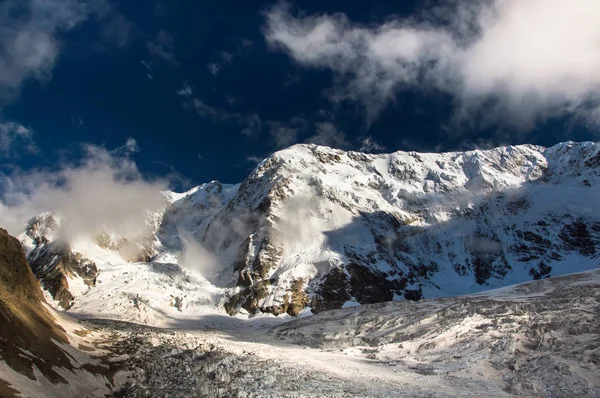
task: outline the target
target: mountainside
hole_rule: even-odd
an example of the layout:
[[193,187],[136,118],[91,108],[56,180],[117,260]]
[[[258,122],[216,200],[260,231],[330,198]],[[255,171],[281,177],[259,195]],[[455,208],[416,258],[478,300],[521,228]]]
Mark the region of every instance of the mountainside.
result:
[[439,297],[471,293],[534,279],[597,268],[600,233],[600,146],[596,143],[566,143],[549,148],[527,145],[496,148],[491,150],[433,154],[409,152],[375,155],[344,151],[313,145],[297,145],[276,153],[262,162],[240,186],[211,182],[181,194],[165,192],[165,207],[160,212],[148,214],[148,231],[143,237],[125,239],[100,230],[96,238],[77,242],[63,242],[59,237],[60,215],[44,214],[31,221],[21,240],[28,249],[28,258],[47,291],[62,307],[114,316],[108,308],[130,314],[163,313],[173,316],[196,316],[208,307],[232,314],[254,314],[258,312],[294,315],[382,301]]
[[[600,227],[598,193],[599,145],[591,143],[564,143],[548,149],[532,146],[519,146],[461,153],[427,154],[397,152],[389,155],[368,155],[315,146],[300,145],[277,153],[262,163],[240,187],[237,196],[215,217],[218,227],[208,226],[206,237],[222,235],[222,227],[241,215],[250,220],[251,232],[238,234],[245,237],[234,268],[239,274],[237,291],[225,307],[231,313],[243,308],[251,313],[257,310],[296,315],[306,306],[318,310],[404,298],[413,299],[463,294],[544,277],[598,267],[596,256]],[[234,237],[239,228],[233,227],[225,235]],[[236,243],[225,240],[220,249]]]

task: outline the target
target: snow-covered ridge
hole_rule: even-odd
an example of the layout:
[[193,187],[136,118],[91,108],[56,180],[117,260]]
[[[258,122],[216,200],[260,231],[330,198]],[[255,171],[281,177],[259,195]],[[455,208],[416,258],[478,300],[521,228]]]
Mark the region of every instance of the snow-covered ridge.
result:
[[[227,185],[214,181],[180,194],[166,191],[164,209],[148,216],[148,234],[132,241],[145,257],[125,258],[122,248],[133,243],[109,234],[109,244],[69,242],[72,250],[98,267],[97,285],[89,288],[97,300],[109,300],[105,291],[120,278],[107,276],[115,270],[141,278],[126,284],[119,282],[119,294],[109,296],[127,314],[146,308],[154,314],[145,319],[159,318],[154,308],[175,316],[196,316],[206,307],[232,314],[263,312],[296,315],[306,312],[381,301],[436,297],[477,292],[514,283],[598,267],[600,233],[599,170],[600,152],[599,144],[566,142],[550,148],[526,145],[463,152],[437,153],[399,152],[375,155],[343,151],[315,145],[296,145],[267,157],[240,185]],[[21,237],[31,253],[54,241],[47,231],[47,242],[35,241],[31,231]],[[101,311],[95,303],[86,303],[84,288],[79,295],[74,294],[74,308],[84,312],[87,305]],[[76,275],[66,275],[69,286]],[[130,260],[145,262],[127,265]]]

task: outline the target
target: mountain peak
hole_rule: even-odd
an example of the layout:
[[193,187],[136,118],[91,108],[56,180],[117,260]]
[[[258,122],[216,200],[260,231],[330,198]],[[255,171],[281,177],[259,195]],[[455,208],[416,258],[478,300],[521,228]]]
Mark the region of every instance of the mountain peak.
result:
[[[151,264],[149,270],[173,267],[170,276],[184,280],[201,279],[206,291],[215,292],[208,300],[183,286],[155,305],[171,305],[176,296],[178,311],[194,313],[198,301],[233,314],[263,312],[296,315],[309,310],[318,310],[388,300],[416,299],[476,292],[513,283],[595,267],[596,243],[600,237],[600,219],[590,208],[590,203],[600,192],[598,143],[565,143],[549,148],[527,144],[461,152],[427,153],[397,151],[389,154],[368,154],[303,143],[277,152],[259,164],[243,182],[235,186],[212,181],[182,193],[164,192],[164,209],[148,216],[148,235],[128,241],[109,234],[112,243],[62,246],[52,243],[56,233],[49,215],[38,216],[34,235],[30,230],[29,253],[33,265],[43,246],[55,259],[58,248],[64,263],[76,265],[60,268],[67,284],[75,275],[89,285],[78,292],[99,289],[93,286],[96,276],[81,277],[80,270],[92,263],[98,268],[103,290],[108,282],[102,278],[103,268],[134,261]],[[69,302],[81,309],[90,296],[75,292]],[[140,249],[144,256],[124,256],[124,248]],[[132,285],[131,294],[145,296]]]

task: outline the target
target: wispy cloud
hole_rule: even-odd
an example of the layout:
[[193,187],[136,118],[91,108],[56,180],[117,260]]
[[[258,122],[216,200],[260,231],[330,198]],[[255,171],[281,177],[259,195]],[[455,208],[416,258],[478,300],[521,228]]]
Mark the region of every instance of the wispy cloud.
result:
[[265,12],[264,36],[272,48],[285,52],[299,64],[307,67],[328,68],[334,71],[336,82],[330,94],[333,101],[360,101],[365,107],[369,120],[373,120],[394,96],[405,89],[443,92],[454,97],[456,121],[477,121],[478,126],[503,125],[522,131],[531,129],[538,121],[575,114],[593,122],[600,106],[600,3],[596,0],[490,0],[464,2],[448,1],[419,18],[386,20],[378,26],[367,26],[352,22],[343,14],[322,14],[316,15],[294,14],[287,3],[279,3]]
[[242,134],[248,137],[252,137],[257,135],[261,133],[262,129],[262,121],[260,117],[256,114],[251,114],[249,115],[238,115],[238,121],[244,126],[241,131],[241,135]]
[[74,125],[79,129],[79,128],[83,128],[85,124],[82,118],[80,117],[71,117],[70,122]]
[[152,75],[153,67],[153,66],[151,62],[150,61],[146,61],[142,59],[140,62],[142,66],[146,69],[146,77],[150,80],[154,80],[153,73]]
[[366,136],[368,137],[363,137],[359,139],[360,141],[360,146],[359,151],[362,152],[368,152],[366,153],[375,152],[380,152],[385,150],[386,148],[373,140],[374,139],[370,136]]
[[73,28],[86,19],[89,14],[90,10],[86,3],[73,0],[7,0],[0,3],[0,99],[10,98],[18,93],[23,82],[31,78],[43,81],[50,79],[52,70],[60,52],[59,33]]
[[174,65],[178,64],[174,56],[174,38],[168,31],[164,30],[160,30],[155,38],[146,42],[146,47],[148,51],[151,55]]
[[215,76],[218,75],[219,72],[221,67],[220,68],[220,64],[214,62],[207,64],[207,68],[211,74]]
[[7,122],[0,122],[0,158],[9,159],[15,159],[26,153],[37,153],[38,149],[34,141],[34,131],[16,122],[5,121]]
[[296,72],[297,73],[286,73],[285,78],[285,80],[283,84],[285,86],[292,86],[296,84],[300,81],[302,77],[300,74]]
[[61,34],[78,26],[93,15],[99,24],[104,40],[111,45],[124,46],[130,43],[132,35],[133,25],[106,0],[5,0],[0,3],[0,101],[10,100],[19,94],[22,84],[28,80],[33,79],[43,82],[50,80],[54,66],[64,47],[61,38]]
[[240,126],[240,133],[248,137],[252,137],[258,135],[262,130],[262,121],[258,114],[252,113],[233,112],[219,107],[212,106],[197,98],[193,97],[192,88],[185,82],[181,89],[176,93],[184,99],[183,104],[184,108],[189,109],[193,109],[200,117],[216,122],[224,122],[235,123]]
[[127,156],[136,153],[140,151],[140,149],[137,142],[134,138],[130,137],[129,136],[126,140],[125,144],[119,147],[112,151],[113,154],[121,154]]
[[118,48],[125,48],[130,46],[138,37],[140,33],[135,24],[127,18],[115,8],[111,2],[107,0],[78,0],[82,2],[87,1],[93,10],[93,12],[98,21],[100,32],[105,42]]
[[177,90],[176,94],[180,96],[185,98],[189,98],[192,97],[193,93],[193,89],[189,84],[188,82],[183,82],[182,87],[178,90]]
[[304,118],[298,117],[293,117],[288,123],[284,123],[275,121],[268,121],[269,131],[274,147],[277,149],[285,148],[298,142],[298,135],[308,130],[308,123]]
[[350,145],[347,140],[346,134],[340,130],[331,122],[320,122],[315,125],[315,134],[309,137],[306,141],[308,143],[327,146],[341,149],[348,148]]
[[222,68],[230,64],[233,60],[235,58],[254,45],[252,41],[245,39],[241,39],[238,44],[234,51],[220,51],[218,58],[208,64],[207,68],[212,75],[217,76]]
[[141,65],[149,72],[152,70],[152,64],[148,61],[146,61],[142,59],[143,60],[140,60]]
[[247,155],[246,161],[255,165],[256,165],[263,161],[265,159],[263,158],[258,156],[252,155],[248,156]]

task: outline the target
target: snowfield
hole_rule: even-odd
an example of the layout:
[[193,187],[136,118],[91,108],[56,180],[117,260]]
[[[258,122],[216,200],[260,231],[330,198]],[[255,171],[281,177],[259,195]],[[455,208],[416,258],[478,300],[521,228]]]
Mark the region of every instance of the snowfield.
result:
[[330,311],[273,326],[240,319],[219,324],[218,315],[200,317],[195,323],[179,323],[177,328],[158,329],[130,323],[108,320],[90,321],[95,334],[113,342],[106,347],[125,362],[123,383],[117,386],[112,397],[447,397],[465,396],[480,397],[536,396],[555,397],[599,397],[600,391],[600,270],[588,272],[546,279],[467,296],[420,301],[390,302]]

